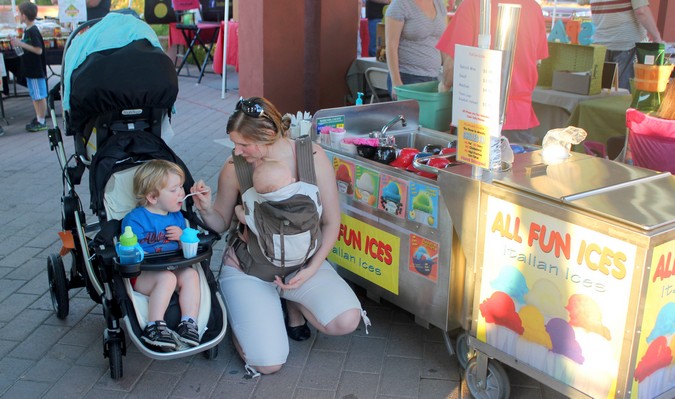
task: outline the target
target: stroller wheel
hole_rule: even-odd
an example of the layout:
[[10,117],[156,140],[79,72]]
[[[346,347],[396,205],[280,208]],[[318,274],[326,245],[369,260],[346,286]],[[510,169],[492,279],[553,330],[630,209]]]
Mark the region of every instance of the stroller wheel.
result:
[[51,298],[53,307],[59,319],[65,319],[69,312],[68,284],[67,282],[65,270],[62,259],[59,255],[51,254],[48,258],[48,275]]
[[212,360],[216,358],[218,354],[218,347],[217,345],[203,352],[205,358],[211,360]]
[[109,344],[109,350],[108,354],[110,369],[110,374],[112,379],[115,380],[122,378],[123,374],[122,351],[121,343],[118,341],[111,341]]

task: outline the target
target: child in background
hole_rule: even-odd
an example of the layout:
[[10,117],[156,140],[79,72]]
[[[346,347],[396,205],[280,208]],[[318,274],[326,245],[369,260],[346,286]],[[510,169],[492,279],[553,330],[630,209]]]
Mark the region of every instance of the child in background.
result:
[[[174,163],[162,160],[152,160],[140,166],[134,175],[133,189],[139,206],[127,214],[122,221],[122,231],[129,225],[138,237],[138,242],[146,253],[154,253],[179,249],[181,233],[186,226],[185,221],[180,211],[185,194],[183,186],[185,175],[182,169]],[[180,307],[182,316],[176,332],[178,340],[191,347],[199,345],[199,337],[196,320],[200,303],[199,274],[192,266],[175,270],[151,271],[143,271],[132,283],[134,290],[149,297],[148,312],[148,323],[143,332],[142,338],[146,343],[163,351],[174,351],[178,346],[164,320],[164,316],[174,290],[178,290]]]
[[19,47],[24,50],[24,54],[21,56],[23,73],[27,80],[27,86],[32,100],[36,115],[35,119],[25,126],[26,130],[30,132],[36,132],[49,129],[44,120],[47,110],[46,97],[47,99],[46,64],[43,39],[39,30],[35,24],[35,20],[37,16],[38,9],[35,4],[25,1],[18,6],[20,14],[20,21],[26,25],[22,39],[11,37],[11,44],[14,48]]

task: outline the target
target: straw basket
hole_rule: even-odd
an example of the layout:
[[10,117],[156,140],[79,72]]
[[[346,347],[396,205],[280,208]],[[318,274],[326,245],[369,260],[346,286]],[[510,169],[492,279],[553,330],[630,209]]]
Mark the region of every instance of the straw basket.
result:
[[670,76],[674,66],[673,64],[665,65],[650,65],[638,64],[634,64],[635,76],[634,81],[636,90],[639,90],[653,92],[661,92],[665,91]]

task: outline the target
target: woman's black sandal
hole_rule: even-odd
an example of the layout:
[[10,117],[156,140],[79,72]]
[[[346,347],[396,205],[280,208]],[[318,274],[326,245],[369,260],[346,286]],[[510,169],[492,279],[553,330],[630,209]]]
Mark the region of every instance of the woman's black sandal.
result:
[[285,299],[281,299],[281,303],[284,316],[284,320],[287,333],[288,337],[296,341],[303,341],[309,339],[311,336],[311,331],[306,322],[303,325],[290,327],[288,324],[288,315],[286,301]]

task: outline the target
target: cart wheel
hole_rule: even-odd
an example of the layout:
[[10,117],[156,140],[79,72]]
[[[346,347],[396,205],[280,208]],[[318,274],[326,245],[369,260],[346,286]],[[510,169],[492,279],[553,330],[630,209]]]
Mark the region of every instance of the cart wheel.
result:
[[469,347],[468,342],[468,333],[464,332],[459,335],[456,339],[455,346],[455,350],[460,367],[465,370],[470,359],[475,358],[475,350]]
[[205,358],[211,360],[212,360],[216,358],[218,354],[218,347],[217,345],[203,352]]
[[473,357],[468,361],[465,373],[465,380],[472,396],[477,399],[508,399],[510,395],[510,384],[506,372],[500,363],[493,360],[489,360],[487,366],[487,377],[485,382],[478,381],[478,365],[477,358]]
[[109,341],[108,358],[109,356],[110,374],[112,379],[115,380],[122,378],[123,374],[122,350],[120,341]]
[[65,270],[62,259],[59,255],[53,254],[48,257],[48,275],[51,298],[53,307],[59,319],[65,319],[69,312],[69,305],[67,281]]

